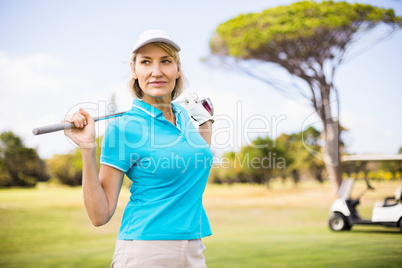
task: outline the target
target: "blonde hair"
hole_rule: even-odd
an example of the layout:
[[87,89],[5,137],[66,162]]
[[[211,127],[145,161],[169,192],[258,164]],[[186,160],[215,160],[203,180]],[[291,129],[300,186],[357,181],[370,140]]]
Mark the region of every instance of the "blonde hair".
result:
[[[180,76],[176,80],[176,84],[171,96],[172,100],[176,99],[177,97],[181,95],[184,89],[188,82],[182,71],[180,58],[179,53],[176,49],[169,45],[164,43],[158,42],[154,42],[155,45],[162,49],[166,52],[172,57],[173,57],[180,72]],[[133,76],[129,82],[129,90],[132,95],[140,99],[143,97],[143,92],[139,85],[138,78],[137,80]],[[136,59],[137,55],[137,52],[133,52],[130,60],[133,64],[133,70],[135,67]]]

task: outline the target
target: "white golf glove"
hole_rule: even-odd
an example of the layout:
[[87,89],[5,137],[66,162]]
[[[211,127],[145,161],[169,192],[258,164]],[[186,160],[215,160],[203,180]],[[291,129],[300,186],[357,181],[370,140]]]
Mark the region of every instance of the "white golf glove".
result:
[[186,96],[186,101],[183,106],[185,107],[191,117],[200,125],[204,124],[205,122],[210,121],[214,122],[213,117],[206,109],[202,104],[203,100],[199,98],[197,94],[194,92],[187,92]]

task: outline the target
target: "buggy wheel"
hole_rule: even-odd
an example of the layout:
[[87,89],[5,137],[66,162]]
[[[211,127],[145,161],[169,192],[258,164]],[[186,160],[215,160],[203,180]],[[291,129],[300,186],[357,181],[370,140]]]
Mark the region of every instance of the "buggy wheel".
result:
[[343,214],[336,212],[330,217],[329,222],[329,226],[331,230],[336,231],[350,230],[351,228],[352,227],[348,224],[347,220]]

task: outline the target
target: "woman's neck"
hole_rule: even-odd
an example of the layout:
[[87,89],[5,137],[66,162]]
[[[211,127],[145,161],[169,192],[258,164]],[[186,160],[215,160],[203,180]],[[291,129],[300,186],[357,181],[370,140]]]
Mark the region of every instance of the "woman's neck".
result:
[[169,96],[159,97],[155,97],[147,95],[144,94],[142,101],[160,110],[165,113],[166,112],[171,111],[171,97]]
[[166,97],[162,97],[160,98],[144,95],[142,101],[158,109],[163,112],[163,116],[169,121],[175,125],[175,118],[174,114],[172,110],[171,100],[170,96]]

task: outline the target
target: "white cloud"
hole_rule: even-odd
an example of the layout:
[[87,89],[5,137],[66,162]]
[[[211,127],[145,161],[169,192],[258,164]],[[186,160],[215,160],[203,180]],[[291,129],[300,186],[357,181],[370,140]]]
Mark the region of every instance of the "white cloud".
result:
[[14,132],[21,137],[25,142],[26,146],[39,148],[39,152],[42,157],[49,157],[55,153],[61,153],[69,150],[73,147],[66,142],[63,133],[57,134],[38,136],[33,136],[32,129],[36,127],[50,124],[60,122],[64,116],[63,112],[70,101],[85,86],[80,79],[73,77],[69,77],[63,74],[64,63],[60,60],[49,54],[44,53],[13,57],[4,52],[0,52],[0,88],[1,92],[0,109],[0,113],[8,116],[3,116],[0,127],[0,132],[10,130]]
[[49,91],[57,91],[62,87],[63,81],[60,77],[55,76],[52,72],[56,69],[62,67],[62,62],[50,55],[45,53],[15,57],[10,57],[4,52],[0,52],[0,88],[5,91],[22,94],[27,93]]

